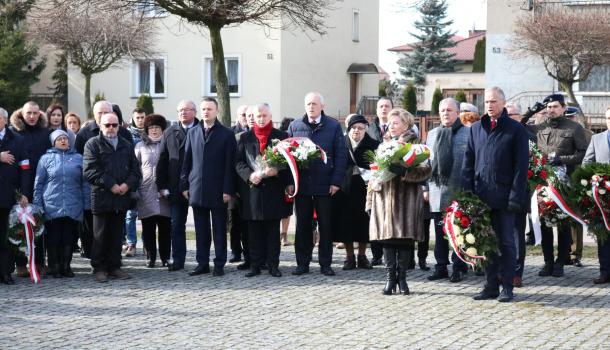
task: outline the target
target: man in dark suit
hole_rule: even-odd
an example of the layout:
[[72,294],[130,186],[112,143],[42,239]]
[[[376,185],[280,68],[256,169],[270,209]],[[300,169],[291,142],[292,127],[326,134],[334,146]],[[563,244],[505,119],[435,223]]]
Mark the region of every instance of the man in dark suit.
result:
[[[485,90],[485,106],[487,113],[471,127],[469,140],[466,150],[462,172],[465,190],[472,191],[491,208],[491,223],[498,240],[498,247],[502,256],[494,256],[485,270],[487,282],[484,289],[478,294],[474,296],[474,300],[496,299],[501,302],[509,302],[513,300],[513,280],[516,268],[516,246],[513,232],[515,213],[522,211],[526,203],[527,197],[528,141],[524,127],[519,123],[509,118],[505,107],[505,99],[503,91],[496,86]],[[499,294],[498,277],[500,266],[502,267],[502,290]]]
[[[226,226],[227,218],[227,205],[235,191],[235,171],[234,164],[236,145],[235,135],[229,128],[225,127],[217,120],[218,104],[215,99],[207,97],[202,100],[200,107],[203,121],[197,126],[189,130],[186,141],[184,160],[180,180],[180,189],[193,209],[196,235],[196,257],[198,265],[195,270],[189,274],[193,276],[210,273],[209,258],[213,227],[213,236],[215,251],[214,267],[213,276],[224,276],[224,268],[227,258]],[[212,220],[210,228],[210,214]]]
[[309,138],[326,152],[328,160],[325,165],[320,159],[311,160],[308,169],[300,169],[299,190],[295,200],[296,222],[295,250],[297,261],[297,267],[292,275],[301,275],[309,273],[309,265],[312,259],[313,241],[313,229],[312,224],[314,207],[316,211],[320,231],[319,256],[320,272],[327,276],[336,275],[331,267],[332,259],[332,205],[331,197],[341,188],[347,165],[347,151],[341,126],[336,120],[323,114],[324,102],[322,95],[316,92],[310,92],[305,97],[305,115],[291,123],[288,129],[289,137],[305,137]]
[[6,238],[8,229],[9,214],[12,207],[15,203],[15,194],[18,189],[21,194],[20,204],[24,206],[28,203],[28,197],[32,199],[31,173],[29,160],[24,137],[13,131],[7,127],[8,121],[8,112],[4,109],[0,107],[0,184],[2,184],[2,191],[0,191],[0,282],[9,285],[14,284],[11,274],[14,263],[14,258],[12,250]]
[[184,268],[186,253],[186,224],[188,213],[188,202],[184,197],[179,189],[180,175],[184,157],[184,151],[187,133],[192,128],[198,125],[199,121],[196,119],[197,111],[195,103],[189,100],[183,100],[177,105],[178,118],[178,122],[165,130],[160,145],[161,151],[159,160],[156,167],[156,183],[161,195],[170,198],[171,223],[172,264],[168,266],[168,271],[178,271]]
[[[605,118],[607,130],[592,137],[583,160],[583,164],[592,163],[594,162],[608,164],[610,163],[610,107],[608,107],[605,114]],[[610,283],[610,239],[607,239],[601,246],[598,241],[598,257],[600,265],[600,276],[593,281],[596,284]]]

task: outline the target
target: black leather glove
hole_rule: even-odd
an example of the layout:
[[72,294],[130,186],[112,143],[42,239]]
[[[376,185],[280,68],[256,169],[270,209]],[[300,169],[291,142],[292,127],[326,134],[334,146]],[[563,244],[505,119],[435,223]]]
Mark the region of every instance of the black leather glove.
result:
[[559,166],[563,164],[559,156],[555,156],[555,157],[549,159],[549,165],[554,166]]
[[407,168],[404,167],[396,164],[390,164],[388,170],[394,174],[401,177],[405,175],[407,172]]
[[523,115],[524,118],[520,122],[525,125],[532,116],[546,108],[546,104],[538,102],[536,102],[533,106],[528,108],[527,113],[526,111]]

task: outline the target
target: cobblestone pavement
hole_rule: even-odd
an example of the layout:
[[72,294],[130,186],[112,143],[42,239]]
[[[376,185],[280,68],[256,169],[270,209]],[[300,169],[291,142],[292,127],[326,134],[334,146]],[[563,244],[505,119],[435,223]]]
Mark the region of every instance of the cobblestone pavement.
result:
[[[278,279],[265,274],[249,279],[229,263],[224,277],[201,276],[191,277],[184,271],[170,273],[161,268],[147,269],[142,256],[124,260],[126,270],[134,277],[130,280],[96,284],[85,259],[75,258],[74,266],[77,277],[73,279],[45,278],[41,285],[32,285],[28,279],[18,278],[15,286],[0,285],[0,349],[60,348],[117,349],[189,348],[274,349],[310,348],[321,349],[410,348],[486,348],[589,349],[610,347],[610,285],[594,286],[592,280],[598,273],[596,260],[585,260],[585,268],[567,267],[564,278],[541,278],[536,275],[542,263],[541,257],[528,257],[524,287],[516,290],[516,302],[504,305],[495,301],[474,302],[470,297],[481,288],[483,280],[470,272],[462,283],[430,282],[424,278],[429,274],[418,269],[408,273],[411,296],[382,296],[383,269],[340,271],[344,251],[336,250],[334,266],[338,276],[326,277],[321,275],[317,266],[312,264],[312,273],[300,277],[290,276],[294,264],[293,246],[282,249],[281,266],[284,276]],[[188,271],[194,267],[194,242],[189,242]]]

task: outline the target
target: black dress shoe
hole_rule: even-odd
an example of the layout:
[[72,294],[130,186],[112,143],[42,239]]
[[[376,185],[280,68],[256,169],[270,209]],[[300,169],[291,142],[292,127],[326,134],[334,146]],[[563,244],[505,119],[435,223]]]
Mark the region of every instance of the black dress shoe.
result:
[[168,264],[168,271],[173,272],[171,271],[176,271],[183,270],[184,268],[184,266],[173,263],[174,264]]
[[348,256],[344,262],[342,269],[343,270],[353,270],[357,268],[355,256],[351,255],[353,256]]
[[238,270],[246,270],[250,269],[251,265],[249,262],[244,262],[240,264],[237,267]]
[[382,258],[373,258],[371,261],[371,266],[378,266],[383,265],[383,261]]
[[162,260],[162,267],[168,267],[169,265],[168,261],[166,260]]
[[335,276],[335,273],[332,268],[328,266],[329,267],[321,267],[320,272],[322,274],[326,276]]
[[494,299],[498,298],[499,294],[498,290],[488,289],[486,286],[481,292],[473,296],[474,301],[475,300],[487,300]]
[[555,264],[553,267],[552,276],[555,277],[560,277],[564,276],[564,266],[561,264]]
[[210,273],[210,269],[209,265],[199,265],[195,268],[196,269],[188,274],[191,276],[195,276]]
[[601,273],[600,276],[593,281],[594,284],[599,284],[610,283],[610,275]]
[[463,280],[463,276],[461,271],[453,271],[450,278],[450,282],[455,283],[459,282]]
[[501,292],[498,298],[498,301],[501,302],[511,302],[513,299],[514,298],[512,290],[510,290],[506,288],[504,288]]
[[214,266],[213,272],[212,275],[216,277],[222,276],[226,273],[224,273],[224,268],[220,266]]
[[282,275],[282,274],[278,267],[270,267],[269,270],[269,274],[274,277],[281,277]]
[[543,277],[547,277],[552,275],[553,273],[553,266],[550,264],[545,264],[541,270],[539,271],[538,276]]
[[307,266],[297,266],[297,267],[292,273],[292,275],[299,276],[304,274],[308,274],[309,272],[309,267]]
[[11,274],[7,274],[0,276],[0,281],[5,284],[8,285],[14,285],[15,283],[13,279],[12,278]]
[[150,268],[154,268],[155,266],[155,261],[151,260],[149,260],[147,264],[147,267]]
[[428,276],[427,279],[431,281],[439,280],[441,279],[445,279],[449,277],[448,272],[447,270],[435,270],[432,275]]
[[75,277],[75,275],[73,271],[72,271],[70,266],[68,266],[64,268],[62,274],[64,277],[71,278]]
[[234,255],[229,259],[229,263],[233,263],[240,262],[241,260],[241,255]]
[[245,274],[245,277],[253,277],[261,274],[261,270],[258,268],[252,268],[249,272]]
[[420,269],[423,271],[429,271],[430,269],[431,268],[427,266],[426,260],[419,260],[418,264]]

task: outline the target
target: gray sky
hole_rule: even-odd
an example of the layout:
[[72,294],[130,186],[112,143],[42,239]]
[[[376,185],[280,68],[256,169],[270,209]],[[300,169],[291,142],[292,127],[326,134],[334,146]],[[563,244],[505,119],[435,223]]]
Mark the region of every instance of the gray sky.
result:
[[[380,4],[380,38],[379,43],[380,47],[379,60],[381,67],[389,73],[393,79],[393,73],[398,74],[398,66],[396,62],[398,58],[397,54],[387,51],[388,48],[406,44],[415,40],[409,33],[414,31],[413,23],[420,17],[418,12],[414,9],[407,6],[415,2],[411,0],[379,0]],[[466,37],[469,30],[473,28],[480,29],[486,29],[486,0],[447,0],[448,4],[447,19],[451,19],[454,21],[452,29],[457,31],[457,35]]]

